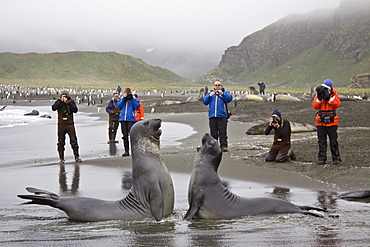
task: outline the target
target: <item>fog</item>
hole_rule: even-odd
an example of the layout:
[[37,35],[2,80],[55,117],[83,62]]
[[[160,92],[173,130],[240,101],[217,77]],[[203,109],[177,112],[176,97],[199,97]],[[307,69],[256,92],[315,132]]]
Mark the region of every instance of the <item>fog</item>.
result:
[[335,8],[339,6],[340,0],[189,0],[183,1],[171,0],[34,0],[0,0],[0,15],[1,31],[0,52],[26,53],[31,52],[43,53],[75,51],[113,51],[138,57],[150,64],[166,67],[185,77],[193,77],[206,72],[218,64],[224,51],[229,47],[240,43],[245,36],[257,31],[291,13],[306,13],[321,8]]

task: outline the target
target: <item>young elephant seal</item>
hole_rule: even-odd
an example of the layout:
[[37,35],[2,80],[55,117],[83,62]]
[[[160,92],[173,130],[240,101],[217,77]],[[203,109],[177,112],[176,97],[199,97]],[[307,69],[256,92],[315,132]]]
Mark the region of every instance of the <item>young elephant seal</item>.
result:
[[127,220],[140,220],[153,217],[158,221],[172,213],[174,205],[174,191],[172,179],[165,165],[160,156],[160,151],[161,119],[151,119],[138,122],[131,128],[132,166],[132,180],[133,184],[129,193],[124,199],[117,201],[108,201],[84,197],[61,197],[54,193],[39,189],[29,187],[25,190],[36,195],[18,195],[19,198],[32,200],[27,204],[37,204],[48,205],[59,209],[65,212],[72,220],[81,221]]
[[305,206],[303,207],[297,206],[289,202],[283,200],[271,198],[247,198],[238,196],[229,191],[222,183],[218,175],[217,171],[221,161],[222,155],[222,150],[216,141],[206,132],[202,140],[202,146],[194,161],[194,166],[189,184],[188,197],[188,201],[190,206],[184,218],[190,220],[194,218],[213,219],[225,219],[251,215],[275,213],[297,213],[310,214],[316,216],[322,216],[312,212],[304,211],[313,209],[319,211],[325,211],[324,209]]

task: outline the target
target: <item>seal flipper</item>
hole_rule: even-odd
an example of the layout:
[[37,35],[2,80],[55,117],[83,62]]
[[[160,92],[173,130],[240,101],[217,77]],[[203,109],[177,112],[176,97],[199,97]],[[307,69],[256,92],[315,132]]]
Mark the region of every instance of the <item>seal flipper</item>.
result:
[[328,212],[326,209],[314,207],[308,206],[297,206],[302,210],[306,210],[304,211],[313,210],[324,212]]
[[31,193],[33,193],[36,195],[17,195],[18,197],[24,199],[28,199],[32,201],[25,203],[28,204],[33,204],[48,205],[54,207],[58,207],[56,206],[59,200],[59,196],[57,194],[44,190],[31,187],[27,187],[26,190]]
[[188,210],[184,217],[185,220],[191,220],[195,215],[196,214],[203,203],[205,194],[203,190],[198,190],[192,195],[189,209]]
[[163,200],[164,200],[161,188],[160,187],[158,183],[157,186],[155,186],[151,187],[150,192],[149,198],[150,202],[151,211],[155,219],[158,221],[162,220],[163,216]]

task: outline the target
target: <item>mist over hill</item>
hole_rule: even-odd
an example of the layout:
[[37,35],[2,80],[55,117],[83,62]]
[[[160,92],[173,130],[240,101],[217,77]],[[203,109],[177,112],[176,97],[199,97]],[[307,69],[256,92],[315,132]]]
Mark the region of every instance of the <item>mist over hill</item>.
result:
[[229,47],[225,52],[217,68],[198,78],[199,81],[208,81],[214,78],[222,78],[224,81],[248,85],[263,80],[270,86],[299,87],[318,84],[327,78],[331,78],[337,86],[349,85],[351,77],[355,74],[370,73],[370,0],[342,0],[341,5],[336,9],[317,10],[306,14],[292,14],[244,38],[238,46]]

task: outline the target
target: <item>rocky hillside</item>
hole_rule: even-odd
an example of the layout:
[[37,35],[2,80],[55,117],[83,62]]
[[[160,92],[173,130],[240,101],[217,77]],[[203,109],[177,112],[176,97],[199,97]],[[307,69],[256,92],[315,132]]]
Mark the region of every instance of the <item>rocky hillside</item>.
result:
[[92,88],[115,88],[119,85],[130,86],[137,88],[138,86],[150,88],[152,85],[155,89],[156,84],[177,83],[182,82],[185,80],[176,74],[166,69],[149,65],[144,62],[140,59],[127,55],[123,55],[113,52],[70,52],[66,53],[56,53],[44,54],[30,53],[26,54],[0,53],[0,84],[8,84],[12,85],[17,84],[24,86],[35,87],[57,87]]
[[[336,9],[317,10],[306,14],[292,14],[267,27],[244,38],[242,42],[237,46],[230,47],[226,50],[218,67],[198,79],[202,81],[207,81],[216,78],[221,78],[226,81],[241,84],[255,84],[262,79],[269,86],[304,87],[320,83],[327,78],[331,78],[338,87],[348,85],[353,74],[360,74],[370,72],[370,0],[342,0],[341,5]],[[361,85],[365,87],[370,87],[369,83]]]

